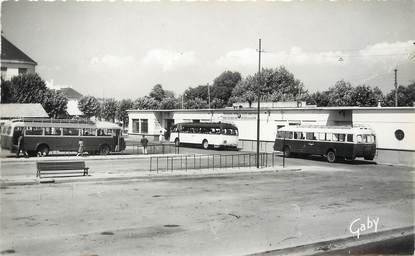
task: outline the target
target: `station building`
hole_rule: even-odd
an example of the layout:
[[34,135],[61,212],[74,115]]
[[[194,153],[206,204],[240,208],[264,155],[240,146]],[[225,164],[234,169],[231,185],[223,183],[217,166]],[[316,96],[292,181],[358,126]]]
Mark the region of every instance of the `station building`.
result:
[[[415,107],[318,107],[300,102],[266,103],[261,103],[260,116],[260,151],[271,151],[276,135],[277,129],[289,125],[318,125],[365,126],[374,130],[377,137],[377,162],[414,166],[415,162]],[[237,126],[239,130],[240,147],[244,150],[256,150],[257,108],[248,106],[244,104],[236,104],[233,108],[213,109],[184,109],[162,110],[128,110],[129,118],[128,136],[141,138],[142,134],[155,141],[159,140],[160,134],[169,129],[174,123],[189,122],[220,122],[231,123]],[[256,102],[250,106],[256,106]]]

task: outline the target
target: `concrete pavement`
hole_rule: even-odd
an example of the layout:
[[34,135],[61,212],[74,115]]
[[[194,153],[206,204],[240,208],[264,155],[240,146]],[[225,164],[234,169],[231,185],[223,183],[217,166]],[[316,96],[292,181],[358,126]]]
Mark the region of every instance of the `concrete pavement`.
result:
[[[312,165],[310,161],[305,161],[309,166],[302,165],[300,171],[256,172],[233,174],[164,177],[105,181],[75,182],[59,184],[41,184],[37,186],[6,186],[1,191],[2,208],[1,215],[1,251],[13,250],[15,255],[214,255],[239,255],[261,252],[351,236],[350,225],[356,219],[379,218],[378,232],[410,226],[414,221],[413,207],[414,203],[414,170],[410,168],[369,165],[353,165],[341,164],[318,166]],[[362,235],[375,233],[374,229],[365,231]]]

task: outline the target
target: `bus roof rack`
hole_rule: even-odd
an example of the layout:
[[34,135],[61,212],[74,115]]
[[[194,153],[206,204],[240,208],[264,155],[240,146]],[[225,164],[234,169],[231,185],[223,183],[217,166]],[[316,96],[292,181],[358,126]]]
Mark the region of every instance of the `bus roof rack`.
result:
[[94,124],[96,123],[92,121],[87,119],[62,119],[44,118],[21,118],[17,119],[10,120],[13,122],[26,122],[45,123],[64,123],[83,124]]

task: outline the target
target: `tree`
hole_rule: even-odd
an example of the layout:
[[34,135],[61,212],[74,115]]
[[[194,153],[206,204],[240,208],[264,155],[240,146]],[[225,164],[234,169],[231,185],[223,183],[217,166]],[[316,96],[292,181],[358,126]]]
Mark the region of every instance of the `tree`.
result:
[[378,100],[382,100],[383,96],[383,95],[381,91],[377,86],[373,89],[370,87],[366,85],[360,85],[356,87],[355,87],[352,92],[350,97],[351,99],[350,105],[357,106],[377,106]]
[[149,95],[151,97],[158,101],[162,101],[165,97],[166,96],[165,93],[164,89],[163,89],[161,84],[156,84],[153,88]]
[[115,119],[117,111],[117,106],[118,104],[116,100],[111,98],[112,99],[105,99],[101,107],[101,117],[106,120],[109,121],[115,122]]
[[307,104],[314,104],[318,106],[319,107],[324,107],[328,106],[330,99],[329,101],[329,96],[327,91],[323,91],[323,92],[318,91],[311,94],[308,99],[306,99]]
[[177,99],[173,97],[167,97],[169,98],[164,98],[160,103],[160,109],[175,109],[179,107],[179,103]]
[[133,102],[129,99],[124,99],[120,101],[119,101],[117,105],[117,110],[116,115],[117,119],[121,121],[123,123],[123,127],[129,126],[128,125],[129,122],[127,110],[133,108]]
[[329,99],[328,107],[329,106],[352,106],[353,104],[352,96],[353,92],[353,88],[350,83],[351,82],[346,82],[343,80],[341,80],[336,82],[334,86],[329,88],[327,92]]
[[207,101],[200,98],[194,98],[196,99],[191,99],[187,100],[184,104],[184,107],[187,109],[204,109],[208,107],[208,105]]
[[200,85],[194,88],[192,86],[185,90],[184,95],[184,99],[185,101],[190,100],[194,100],[197,98],[201,99],[202,100],[208,101],[208,89],[207,85]]
[[44,93],[44,97],[42,103],[42,105],[45,110],[51,118],[68,118],[67,107],[68,100],[61,92],[49,89],[47,89]]
[[[212,104],[214,100],[215,102],[215,107],[212,108],[220,108],[228,104],[230,98],[232,94],[232,92],[236,85],[240,82],[242,78],[240,73],[238,72],[226,71],[224,72],[214,79],[214,81],[213,85],[211,89],[211,94]],[[219,99],[217,100],[214,99]]]
[[12,85],[10,81],[3,80],[3,78],[1,78],[1,103],[14,103],[15,101],[15,100],[12,89]]
[[160,102],[151,97],[147,96],[143,96],[145,97],[138,98],[138,99],[134,101],[133,107],[139,109],[159,109],[160,107]]
[[27,73],[15,76],[11,79],[11,87],[15,102],[20,103],[42,103],[44,98],[45,91],[48,91],[45,83],[38,74]]
[[95,97],[91,96],[83,96],[78,103],[78,108],[83,112],[85,116],[89,118],[94,116],[98,116],[100,112],[100,105],[98,101]]
[[295,76],[282,66],[274,69],[262,69],[260,77],[257,72],[257,74],[247,77],[239,82],[232,91],[232,95],[237,99],[244,99],[251,105],[254,100],[257,100],[257,92],[258,84],[260,81],[260,89],[261,99],[272,101],[280,101],[295,100],[301,98],[303,94],[307,93],[302,82],[294,77]]
[[[401,86],[403,85],[398,86],[398,106],[413,106],[415,101],[415,82],[413,82],[407,86]],[[386,95],[385,100],[385,105],[390,106],[395,106],[395,89],[393,89]]]

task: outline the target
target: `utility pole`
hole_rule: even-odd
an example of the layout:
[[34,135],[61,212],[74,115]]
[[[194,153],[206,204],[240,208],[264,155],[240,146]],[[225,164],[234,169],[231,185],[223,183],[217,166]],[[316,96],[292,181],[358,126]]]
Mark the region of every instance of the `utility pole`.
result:
[[258,70],[258,79],[257,98],[258,103],[257,108],[257,152],[256,156],[257,168],[259,168],[259,163],[260,157],[259,159],[260,143],[260,96],[261,72],[261,51],[262,53],[261,46],[261,39],[259,39],[259,47],[258,51],[259,55]]
[[211,105],[210,92],[210,86],[208,82],[207,86],[208,92],[208,103],[209,109],[211,109]]
[[397,70],[396,68],[394,69],[395,75],[395,84],[394,82],[395,90],[395,107],[399,106],[398,105],[398,92],[397,77]]

